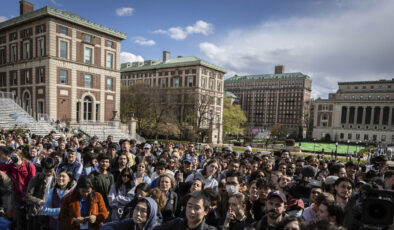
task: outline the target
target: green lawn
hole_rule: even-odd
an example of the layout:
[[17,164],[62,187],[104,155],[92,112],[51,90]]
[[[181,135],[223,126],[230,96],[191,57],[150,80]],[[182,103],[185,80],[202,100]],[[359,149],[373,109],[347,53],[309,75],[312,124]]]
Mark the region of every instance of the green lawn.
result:
[[[314,152],[313,151],[317,152],[321,152],[324,147],[324,153],[330,153],[333,151],[335,152],[336,147],[335,143],[323,143],[305,142],[301,142],[301,145],[302,151]],[[343,144],[338,144],[338,153],[347,153],[348,150],[350,154],[355,152],[353,151],[359,151],[364,148],[364,146],[360,146]],[[299,146],[299,142],[297,142],[295,146]]]

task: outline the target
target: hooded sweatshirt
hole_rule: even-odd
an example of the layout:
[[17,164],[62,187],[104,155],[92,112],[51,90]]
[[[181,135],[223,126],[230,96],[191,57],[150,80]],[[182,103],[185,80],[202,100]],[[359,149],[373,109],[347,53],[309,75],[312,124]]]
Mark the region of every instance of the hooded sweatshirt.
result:
[[[120,221],[112,222],[108,223],[104,225],[99,229],[103,230],[109,230],[124,229],[128,229],[137,230],[138,228],[136,222],[135,224],[133,220],[134,219],[130,218],[129,219],[125,219]],[[151,198],[147,197],[146,198],[142,198],[149,202],[149,207],[150,212],[148,216],[148,218],[145,224],[144,225],[143,230],[152,230],[157,224],[156,220],[157,210],[157,205],[155,201]]]

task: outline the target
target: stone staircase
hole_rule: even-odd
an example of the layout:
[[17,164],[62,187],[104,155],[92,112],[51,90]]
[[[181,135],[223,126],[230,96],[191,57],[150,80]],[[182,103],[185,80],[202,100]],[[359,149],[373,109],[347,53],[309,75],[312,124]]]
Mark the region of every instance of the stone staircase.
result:
[[[49,124],[48,121],[44,120],[37,121],[11,98],[0,97],[0,128],[11,129],[18,127],[24,128],[30,130],[32,134],[40,135],[44,136],[49,134],[52,131],[56,131],[56,129]],[[20,118],[18,121],[10,116],[15,116]]]
[[[115,142],[119,142],[119,140],[124,139],[132,139],[131,135],[126,133],[122,131],[119,127],[115,126],[115,122],[81,122],[79,125],[79,129],[88,134],[90,137],[97,136],[100,142],[107,139],[108,135],[112,135],[113,137],[113,141]],[[145,141],[145,139],[136,134],[136,137],[133,139],[136,139],[138,143],[146,142]]]

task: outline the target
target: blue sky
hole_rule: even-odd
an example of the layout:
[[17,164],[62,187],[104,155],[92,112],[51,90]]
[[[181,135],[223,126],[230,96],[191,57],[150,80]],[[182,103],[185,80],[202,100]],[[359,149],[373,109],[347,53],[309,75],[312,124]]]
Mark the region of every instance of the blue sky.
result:
[[[199,0],[195,1],[183,0],[142,0],[138,1],[126,0],[30,0],[37,9],[47,5],[72,12],[93,21],[127,33],[127,39],[122,42],[122,61],[160,59],[164,49],[170,51],[172,57],[180,56],[197,56],[227,69],[227,76],[247,74],[272,73],[275,64],[285,64],[285,72],[300,72],[310,75],[313,81],[313,97],[327,97],[328,93],[337,90],[337,81],[390,79],[394,77],[394,48],[394,32],[391,27],[394,23],[394,1],[388,0]],[[19,0],[1,0],[0,20],[5,20],[19,15]]]

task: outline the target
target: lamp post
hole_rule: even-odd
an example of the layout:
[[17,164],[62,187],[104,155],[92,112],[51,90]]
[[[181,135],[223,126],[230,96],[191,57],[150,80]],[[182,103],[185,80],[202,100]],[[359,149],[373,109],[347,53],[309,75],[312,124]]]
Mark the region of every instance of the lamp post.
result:
[[335,161],[337,158],[337,152],[338,146],[338,142],[336,142],[336,146],[335,155]]
[[347,156],[346,157],[348,161],[349,159],[348,160],[349,157],[349,146],[350,140],[347,140]]
[[314,143],[313,152],[315,155],[315,145],[316,139],[313,139]]

